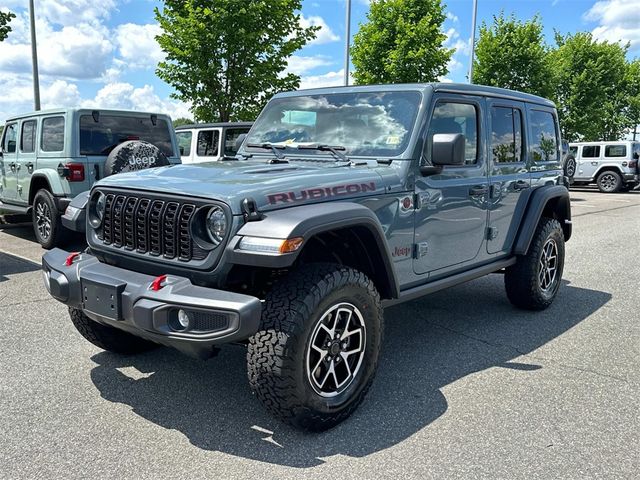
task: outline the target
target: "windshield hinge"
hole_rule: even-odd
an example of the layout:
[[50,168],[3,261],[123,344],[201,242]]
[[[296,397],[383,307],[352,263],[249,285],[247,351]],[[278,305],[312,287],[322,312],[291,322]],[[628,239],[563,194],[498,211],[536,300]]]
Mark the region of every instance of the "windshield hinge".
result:
[[241,209],[245,222],[256,221],[262,220],[264,217],[264,215],[258,211],[257,205],[254,199],[249,197],[250,198],[244,198],[241,203]]

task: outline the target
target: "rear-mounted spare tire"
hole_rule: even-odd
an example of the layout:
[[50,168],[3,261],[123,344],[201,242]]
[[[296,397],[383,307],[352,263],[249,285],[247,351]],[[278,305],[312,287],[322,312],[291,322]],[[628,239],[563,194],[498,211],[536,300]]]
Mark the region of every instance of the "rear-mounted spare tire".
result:
[[156,146],[148,142],[136,140],[130,140],[122,143],[115,147],[108,156],[105,165],[105,176],[157,167],[171,165],[165,154]]

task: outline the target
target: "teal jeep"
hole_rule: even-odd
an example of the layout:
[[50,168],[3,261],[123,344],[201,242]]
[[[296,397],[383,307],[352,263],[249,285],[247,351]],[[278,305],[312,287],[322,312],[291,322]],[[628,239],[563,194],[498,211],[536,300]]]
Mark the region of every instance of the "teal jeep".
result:
[[0,210],[15,213],[31,214],[36,238],[43,247],[51,248],[62,243],[66,232],[59,218],[72,198],[82,192],[89,190],[95,181],[111,174],[180,162],[170,117],[161,114],[125,111],[81,109],[56,109],[31,113],[7,119],[3,134],[0,153]]

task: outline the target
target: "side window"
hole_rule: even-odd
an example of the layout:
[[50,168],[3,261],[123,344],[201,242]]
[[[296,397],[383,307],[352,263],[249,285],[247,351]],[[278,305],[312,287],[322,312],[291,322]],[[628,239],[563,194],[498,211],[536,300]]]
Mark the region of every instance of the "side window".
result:
[[197,143],[197,156],[218,156],[219,132],[217,131],[209,131],[202,131],[198,132]]
[[633,146],[633,159],[640,160],[640,143],[634,143]]
[[6,153],[16,153],[17,133],[17,123],[13,123],[5,126],[4,132],[3,151]]
[[600,156],[600,146],[597,146],[589,145],[587,146],[583,146],[582,153],[582,157],[585,158],[599,158]]
[[228,156],[235,156],[237,152],[236,149],[236,141],[240,135],[248,133],[249,129],[228,129],[225,131],[224,150],[224,154]]
[[177,132],[176,135],[181,156],[188,156],[190,155],[192,136],[192,132]]
[[478,116],[476,107],[472,104],[451,102],[441,102],[435,107],[432,118],[430,123],[427,141],[428,146],[427,151],[428,160],[430,161],[431,151],[431,147],[433,140],[433,135],[437,134],[454,133],[461,133],[465,139],[465,165],[472,165],[478,163]]
[[578,152],[578,147],[576,146],[570,146],[569,149],[570,154],[576,157]]
[[608,145],[606,146],[605,147],[605,157],[626,157],[627,153],[627,149],[625,145]]
[[43,119],[42,126],[41,150],[47,152],[61,152],[64,148],[64,132],[65,128],[64,121],[64,117],[61,116],[57,117],[51,117]]
[[491,146],[492,158],[494,163],[514,163],[523,161],[522,154],[522,123],[520,110],[507,107],[492,107],[491,114]]
[[35,150],[36,128],[36,120],[31,120],[29,121],[23,122],[20,143],[20,151],[24,153],[33,153]]
[[557,134],[555,118],[551,113],[545,111],[535,110],[529,111],[529,120],[532,132],[531,147],[534,162],[559,161],[559,144]]

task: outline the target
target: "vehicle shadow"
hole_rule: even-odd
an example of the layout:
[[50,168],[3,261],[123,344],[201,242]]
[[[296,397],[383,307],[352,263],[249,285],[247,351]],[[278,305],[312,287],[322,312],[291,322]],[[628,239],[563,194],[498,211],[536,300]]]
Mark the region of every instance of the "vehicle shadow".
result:
[[8,276],[29,272],[32,272],[40,270],[41,266],[35,263],[0,251],[0,283],[9,280]]
[[398,444],[440,417],[449,408],[441,388],[469,374],[493,367],[511,368],[523,375],[535,375],[541,365],[512,362],[514,358],[533,351],[577,325],[610,300],[611,294],[571,286],[566,281],[553,307],[543,312],[525,312],[514,309],[506,300],[501,277],[494,275],[405,304],[385,310],[385,342],[374,386],[360,409],[343,424],[323,434],[310,434],[297,431],[270,417],[251,394],[247,385],[244,347],[231,345],[223,349],[219,356],[207,362],[191,359],[169,349],[160,349],[138,356],[122,357],[102,351],[91,358],[97,365],[91,372],[91,379],[105,400],[130,405],[136,414],[162,427],[180,431],[198,448],[217,451],[264,462],[300,468],[315,466],[324,462],[323,458],[338,454],[354,457],[362,457]]
[[[0,225],[0,232],[14,237],[32,242],[37,245],[37,241],[31,224],[8,224]],[[66,242],[60,247],[69,251],[83,251],[87,246],[85,236],[83,233],[71,232],[67,232]]]

